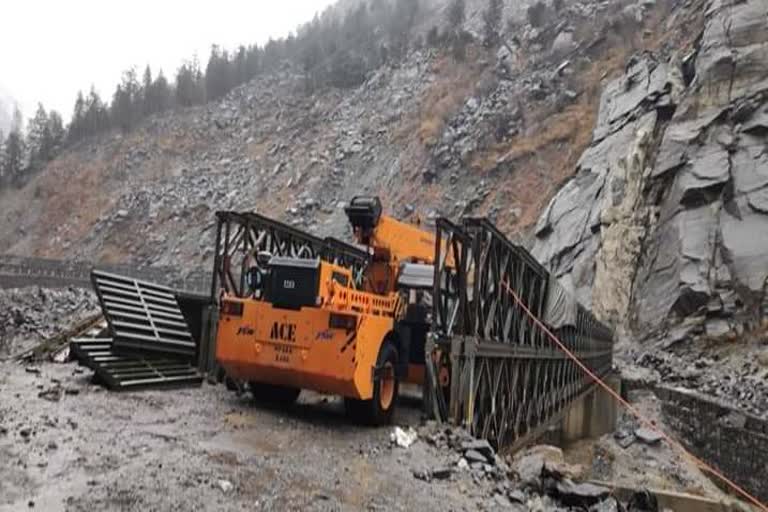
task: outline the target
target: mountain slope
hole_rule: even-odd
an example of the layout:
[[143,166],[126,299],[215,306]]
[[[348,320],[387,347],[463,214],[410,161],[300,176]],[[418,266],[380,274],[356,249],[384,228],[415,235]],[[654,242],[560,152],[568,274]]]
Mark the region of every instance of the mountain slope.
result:
[[[566,1],[558,14],[550,7],[550,22],[534,29],[526,20],[524,6],[506,11],[515,15],[514,36],[497,54],[473,45],[466,63],[455,63],[445,51],[428,49],[412,52],[404,62],[376,70],[361,87],[350,90],[325,90],[306,96],[300,72],[289,67],[234,90],[222,102],[153,118],[128,135],[113,134],[83,144],[61,155],[20,191],[4,192],[0,242],[14,252],[59,257],[80,257],[160,263],[207,263],[212,242],[209,228],[216,208],[256,209],[321,233],[344,234],[347,228],[337,204],[360,192],[381,194],[389,208],[402,217],[416,214],[426,221],[438,214],[456,216],[467,213],[491,215],[509,233],[525,233],[546,203],[571,172],[587,144],[598,107],[602,79],[621,72],[626,58],[638,48],[658,47],[663,39],[649,37],[644,33],[665,17],[672,5],[661,1],[653,8],[627,1],[601,5]],[[470,2],[468,28],[479,31],[481,1]],[[441,24],[445,3],[438,2],[428,12]]]

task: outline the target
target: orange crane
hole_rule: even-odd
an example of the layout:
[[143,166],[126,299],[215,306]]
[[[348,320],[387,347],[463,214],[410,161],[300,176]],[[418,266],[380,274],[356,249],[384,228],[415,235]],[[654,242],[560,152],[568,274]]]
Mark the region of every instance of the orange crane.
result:
[[258,292],[245,298],[225,293],[221,299],[216,345],[217,361],[229,377],[247,383],[256,398],[281,402],[294,402],[302,389],[344,396],[347,411],[354,417],[371,424],[381,424],[390,422],[397,400],[401,381],[423,384],[425,356],[424,346],[430,323],[429,308],[421,299],[432,290],[436,238],[432,233],[382,214],[381,201],[375,197],[355,197],[345,209],[357,242],[365,247],[370,259],[361,280],[349,268],[320,259],[293,258],[274,256],[270,258]]

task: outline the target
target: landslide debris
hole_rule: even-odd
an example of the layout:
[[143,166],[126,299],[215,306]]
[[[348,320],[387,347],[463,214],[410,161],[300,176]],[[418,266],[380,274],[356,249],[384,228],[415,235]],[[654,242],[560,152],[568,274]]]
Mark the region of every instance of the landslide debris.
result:
[[26,351],[47,338],[61,332],[100,311],[96,296],[93,292],[76,288],[52,289],[37,287],[14,289],[0,289],[0,358]]

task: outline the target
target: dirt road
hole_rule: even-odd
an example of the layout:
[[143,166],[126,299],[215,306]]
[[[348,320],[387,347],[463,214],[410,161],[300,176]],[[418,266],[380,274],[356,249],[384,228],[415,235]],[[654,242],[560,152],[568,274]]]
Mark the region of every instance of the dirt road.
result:
[[[100,510],[412,510],[476,510],[479,498],[455,482],[423,482],[413,477],[413,471],[439,462],[441,456],[425,443],[417,443],[407,450],[389,445],[390,428],[370,429],[348,424],[340,401],[307,393],[289,410],[270,410],[215,386],[167,392],[111,393],[89,383],[89,372],[77,373],[76,365],[41,365],[38,373],[29,373],[25,367],[8,363],[0,365],[0,510],[93,511]],[[415,401],[406,402],[399,413],[398,423],[417,423],[419,414]]]

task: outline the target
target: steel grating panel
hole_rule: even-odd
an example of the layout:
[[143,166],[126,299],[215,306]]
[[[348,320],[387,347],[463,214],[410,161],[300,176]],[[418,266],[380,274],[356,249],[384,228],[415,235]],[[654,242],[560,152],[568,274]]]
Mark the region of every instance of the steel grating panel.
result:
[[172,354],[192,360],[196,353],[196,344],[191,335],[173,290],[164,286],[95,270],[91,274],[91,280],[99,299],[113,337],[115,350],[126,352],[133,351]]
[[128,355],[113,351],[113,340],[109,338],[79,338],[71,340],[70,347],[71,353],[80,364],[94,371],[96,378],[109,389],[116,391],[147,389],[172,388],[201,385],[203,376],[187,361],[162,355]]

